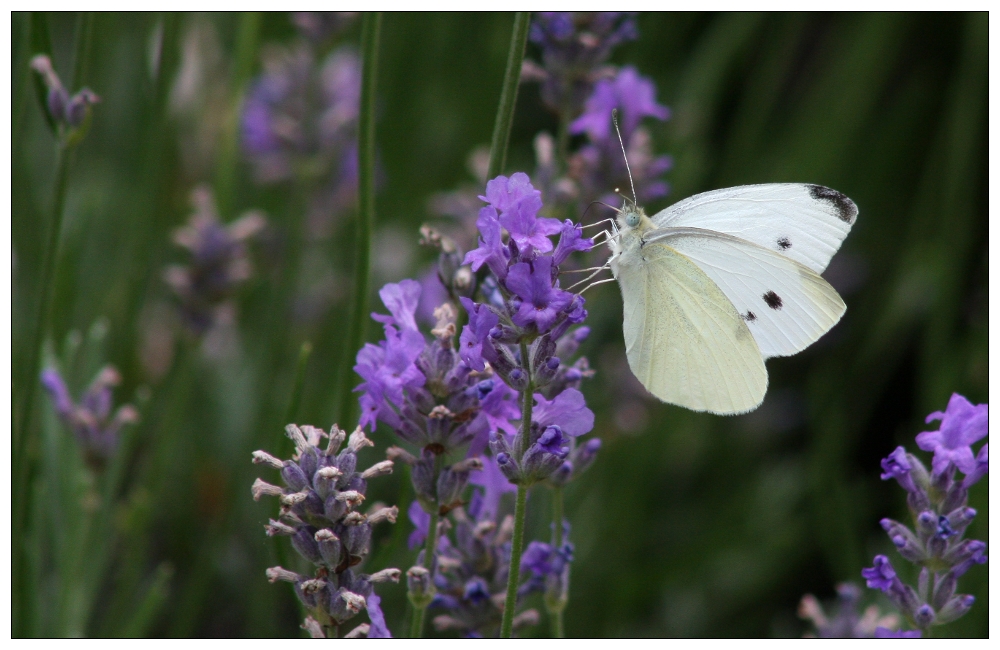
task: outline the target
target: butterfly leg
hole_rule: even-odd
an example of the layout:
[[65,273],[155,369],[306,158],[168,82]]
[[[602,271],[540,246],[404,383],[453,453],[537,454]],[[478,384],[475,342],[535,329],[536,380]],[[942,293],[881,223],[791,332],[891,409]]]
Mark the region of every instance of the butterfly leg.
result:
[[614,277],[596,281],[590,284],[580,291],[578,295],[582,295],[586,291],[591,288],[598,285],[607,283],[617,280]]
[[574,288],[589,281],[596,276],[601,272],[605,270],[610,270],[610,266],[606,264],[600,267],[594,267],[594,269],[585,269],[594,271],[589,276],[567,288],[567,291],[570,291]]

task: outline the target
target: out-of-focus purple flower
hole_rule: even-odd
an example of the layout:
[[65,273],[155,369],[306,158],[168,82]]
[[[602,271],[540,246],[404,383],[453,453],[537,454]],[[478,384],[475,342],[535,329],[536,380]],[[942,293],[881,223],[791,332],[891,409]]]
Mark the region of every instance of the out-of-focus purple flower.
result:
[[893,629],[899,625],[899,616],[891,613],[883,615],[876,604],[865,609],[863,613],[859,612],[863,592],[858,585],[851,583],[837,584],[837,599],[829,615],[812,594],[805,595],[800,602],[798,613],[800,617],[811,621],[815,627],[815,634],[805,635],[823,638],[871,638],[877,634],[876,629]]
[[488,456],[483,461],[483,470],[470,476],[470,483],[483,488],[481,499],[478,506],[478,511],[474,514],[477,518],[495,520],[499,512],[499,505],[503,494],[516,492],[516,486],[510,483],[500,470],[495,459]]
[[612,139],[617,144],[617,137],[613,134],[611,115],[614,109],[619,108],[622,116],[620,125],[622,132],[622,139],[628,142],[644,117],[653,117],[662,121],[669,118],[670,112],[668,108],[657,103],[655,97],[656,91],[654,83],[647,78],[641,76],[634,67],[627,66],[622,68],[614,79],[598,81],[591,96],[587,100],[584,113],[570,125],[570,132],[576,134],[586,133],[593,143],[604,143]]
[[216,322],[219,309],[228,303],[238,288],[253,275],[246,245],[247,241],[259,233],[267,224],[260,211],[250,211],[228,225],[220,223],[212,192],[205,186],[199,186],[192,193],[192,200],[195,210],[186,225],[174,231],[173,242],[191,252],[190,264],[169,266],[164,273],[164,279],[178,297],[185,322],[191,331],[199,335],[204,334]]
[[988,473],[988,443],[981,447],[976,457],[976,466],[968,473],[963,482],[963,487],[967,488],[976,483],[984,476]]
[[549,330],[559,317],[564,309],[570,305],[574,296],[553,286],[552,279],[553,257],[538,257],[533,263],[521,262],[512,266],[508,274],[506,286],[521,299],[520,305],[513,317],[513,323],[524,328],[534,325],[538,332],[543,333]]
[[90,113],[90,107],[101,100],[90,88],[84,88],[71,97],[53,68],[51,60],[47,55],[39,54],[32,58],[30,66],[33,71],[38,74],[48,91],[45,109],[49,117],[58,130],[61,137],[66,138],[68,142],[74,142],[75,138],[70,137],[74,131],[83,125]]
[[921,450],[934,452],[932,467],[934,474],[943,474],[949,463],[953,463],[962,473],[969,474],[977,469],[976,459],[970,446],[988,434],[988,404],[974,405],[963,396],[955,393],[950,399],[945,412],[935,412],[927,416],[926,421],[941,420],[940,431],[918,433],[916,440]]
[[120,373],[112,366],[108,365],[101,369],[81,397],[79,404],[73,402],[66,384],[57,370],[49,368],[41,373],[41,382],[52,398],[55,411],[60,420],[75,436],[87,462],[95,469],[102,469],[117,449],[120,432],[123,426],[137,422],[139,418],[138,412],[131,404],[125,404],[112,413],[113,401],[112,393],[114,387],[121,383]]
[[591,13],[541,12],[534,16],[528,38],[541,49],[541,65],[530,60],[525,61],[522,68],[522,79],[541,82],[541,95],[545,105],[568,121],[579,113],[585,99],[589,96],[596,81],[614,73],[605,63],[612,50],[622,43],[637,38],[638,34],[635,21],[631,14],[608,12]]
[[923,633],[919,630],[893,630],[879,625],[874,632],[874,638],[921,638]]
[[357,12],[334,12],[305,11],[291,13],[291,21],[298,31],[311,41],[318,44],[323,42],[340,33],[352,24],[357,16]]
[[424,511],[419,502],[414,500],[408,509],[408,517],[415,527],[408,538],[408,546],[411,550],[421,545],[425,540],[428,533],[430,522],[430,515]]
[[386,625],[385,618],[380,606],[380,597],[373,592],[366,598],[366,607],[371,623],[367,638],[371,639],[378,638],[383,639],[392,637],[391,633]]

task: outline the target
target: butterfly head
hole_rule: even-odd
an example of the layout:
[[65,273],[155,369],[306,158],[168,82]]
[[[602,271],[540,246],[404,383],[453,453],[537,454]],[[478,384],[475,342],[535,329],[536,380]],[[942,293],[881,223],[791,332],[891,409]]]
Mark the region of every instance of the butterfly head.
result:
[[618,212],[618,225],[623,230],[644,230],[652,225],[643,208],[638,206],[630,200],[626,199],[622,207]]

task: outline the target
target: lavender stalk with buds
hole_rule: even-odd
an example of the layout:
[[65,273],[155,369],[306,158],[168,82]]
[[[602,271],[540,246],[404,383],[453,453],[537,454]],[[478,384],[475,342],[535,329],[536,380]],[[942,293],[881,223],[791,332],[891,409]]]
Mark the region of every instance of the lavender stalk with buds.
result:
[[62,83],[60,78],[53,68],[51,60],[47,55],[41,54],[33,57],[30,64],[31,68],[40,78],[47,91],[45,107],[46,116],[56,133],[61,145],[65,147],[78,143],[85,134],[91,113],[91,106],[101,101],[99,96],[86,87],[71,96]]
[[42,373],[41,382],[52,398],[54,409],[61,422],[73,433],[82,451],[87,464],[94,470],[102,471],[118,449],[120,432],[123,426],[138,422],[139,412],[130,404],[126,404],[113,411],[113,388],[122,381],[115,366],[107,365],[99,371],[78,402],[73,401],[66,384],[59,372],[51,367]]
[[359,508],[364,501],[368,480],[392,473],[392,461],[381,461],[363,471],[358,470],[358,454],[364,447],[374,445],[359,428],[349,436],[335,425],[326,433],[315,427],[290,424],[286,428],[287,435],[295,443],[296,452],[291,460],[281,460],[263,451],[254,451],[253,462],[279,470],[285,487],[273,485],[258,478],[251,488],[255,501],[262,496],[276,496],[281,506],[278,519],[272,519],[265,527],[268,536],[289,536],[294,549],[317,568],[312,576],[302,575],[279,566],[267,569],[266,574],[270,582],[285,581],[292,583],[296,594],[309,613],[302,627],[314,637],[336,636],[340,627],[363,609],[367,609],[370,621],[355,628],[344,636],[390,637],[373,585],[386,582],[399,582],[401,571],[391,568],[369,574],[357,572],[356,568],[369,552],[373,526],[383,521],[396,522],[398,507],[380,507],[363,514]]
[[930,414],[925,421],[941,420],[940,430],[917,434],[916,441],[921,450],[934,452],[930,473],[918,458],[900,446],[882,461],[882,480],[894,479],[907,491],[907,502],[912,518],[912,528],[886,517],[881,523],[900,555],[920,569],[916,588],[902,582],[887,555],[876,555],[872,566],[861,571],[869,587],[884,592],[917,631],[924,636],[928,636],[933,627],[949,623],[966,614],[974,603],[974,596],[956,593],[958,579],[974,566],[987,562],[985,542],[962,538],[977,512],[968,505],[968,489],[988,473],[988,443],[975,454],[970,446],[988,435],[988,404],[974,405],[956,392],[951,398],[945,411]]
[[228,308],[232,297],[238,288],[250,278],[252,274],[246,243],[266,226],[266,220],[259,211],[249,211],[227,226],[220,223],[213,196],[208,187],[200,186],[191,193],[195,210],[187,224],[173,232],[174,243],[190,251],[191,259],[190,264],[169,266],[164,273],[164,279],[177,296],[184,322],[191,332],[199,336],[205,334],[220,318],[220,312]]

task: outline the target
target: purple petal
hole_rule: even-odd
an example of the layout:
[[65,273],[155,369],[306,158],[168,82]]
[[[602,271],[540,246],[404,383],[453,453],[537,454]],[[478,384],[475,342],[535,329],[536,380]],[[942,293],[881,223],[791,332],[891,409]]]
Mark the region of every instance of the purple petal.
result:
[[564,433],[570,436],[577,437],[591,431],[594,425],[594,414],[586,405],[584,397],[581,392],[573,388],[568,388],[550,401],[546,400],[541,394],[535,393],[535,405],[532,418],[542,429],[551,425],[558,425]]

